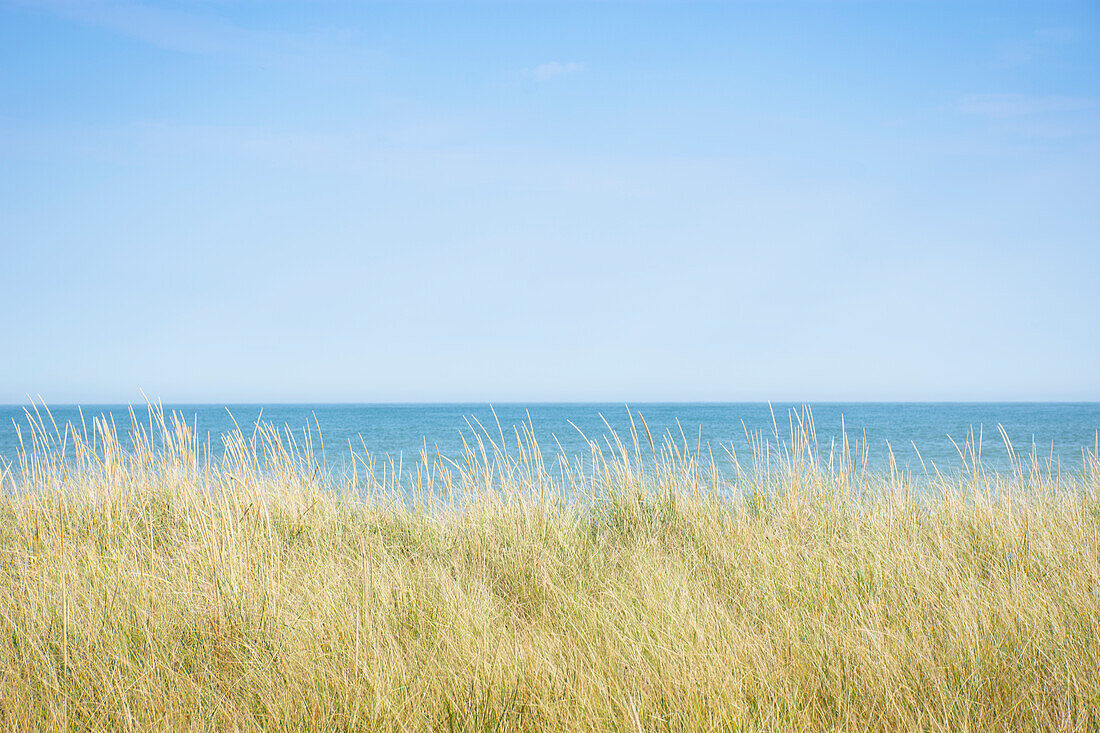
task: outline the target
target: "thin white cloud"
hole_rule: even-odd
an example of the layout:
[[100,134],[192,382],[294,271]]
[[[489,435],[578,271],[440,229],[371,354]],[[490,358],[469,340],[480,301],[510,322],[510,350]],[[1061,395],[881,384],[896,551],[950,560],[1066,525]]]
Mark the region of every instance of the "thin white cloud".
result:
[[1081,30],[1076,28],[1060,27],[1053,27],[1040,29],[1035,32],[1036,39],[1042,42],[1058,45],[1067,45],[1078,41],[1083,38],[1085,34]]
[[1008,68],[1027,64],[1039,57],[1049,54],[1079,41],[1084,35],[1079,29],[1053,27],[1037,29],[1030,37],[1020,38],[1000,44],[996,52],[996,57],[992,65],[996,68]]
[[581,72],[585,70],[585,64],[576,62],[568,62],[564,63],[555,61],[540,64],[529,71],[529,75],[537,82],[544,82],[549,80],[567,75]]
[[282,32],[252,29],[229,22],[208,7],[198,12],[189,12],[173,6],[163,7],[132,0],[16,0],[13,6],[51,14],[69,21],[100,28],[162,49],[196,55],[230,57],[265,66],[293,67],[306,61],[363,56],[363,51],[350,45],[345,34],[334,32]]
[[1053,96],[1038,96],[1009,93],[966,94],[959,102],[958,108],[962,113],[996,119],[1005,119],[1087,111],[1100,108],[1100,100],[1086,97]]
[[1100,98],[1094,97],[1047,95],[1032,95],[1009,93],[968,94],[958,101],[956,109],[961,113],[982,121],[990,129],[1036,139],[1095,139],[1100,132]]

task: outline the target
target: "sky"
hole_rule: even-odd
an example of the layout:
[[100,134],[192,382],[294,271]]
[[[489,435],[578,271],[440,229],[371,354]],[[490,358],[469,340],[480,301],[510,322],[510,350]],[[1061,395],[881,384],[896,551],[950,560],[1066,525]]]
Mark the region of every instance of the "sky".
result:
[[432,3],[0,0],[0,402],[171,402],[930,400],[1100,400],[1100,3],[836,2],[594,2]]

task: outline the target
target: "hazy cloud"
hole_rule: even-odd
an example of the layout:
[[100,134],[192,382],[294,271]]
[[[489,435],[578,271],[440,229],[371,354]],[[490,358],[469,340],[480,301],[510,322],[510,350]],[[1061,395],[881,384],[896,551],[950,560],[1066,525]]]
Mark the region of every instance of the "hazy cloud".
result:
[[1080,29],[1074,28],[1044,28],[1036,31],[1035,36],[1037,40],[1058,45],[1064,45],[1073,43],[1079,40],[1085,35]]
[[285,32],[253,29],[234,24],[218,16],[210,7],[194,12],[174,7],[164,7],[127,0],[23,0],[18,2],[2,4],[51,14],[69,21],[96,27],[166,50],[197,55],[230,57],[265,66],[294,66],[307,61],[358,56],[363,53],[349,44],[346,34],[335,32]]
[[544,82],[559,77],[580,72],[585,70],[585,64],[576,62],[568,62],[564,63],[555,61],[540,64],[529,71],[529,75],[538,82]]
[[1085,138],[1094,139],[1100,131],[1100,98],[1079,96],[1043,95],[1030,95],[1010,93],[969,94],[958,101],[957,110],[962,113],[984,121],[990,128],[1030,138],[1057,139]]
[[964,113],[998,119],[1005,119],[1094,110],[1100,108],[1100,100],[1086,97],[1051,96],[1038,96],[1009,93],[966,94],[959,102],[958,109]]
[[1084,36],[1079,29],[1054,27],[1038,29],[1031,36],[1003,43],[997,48],[994,66],[1002,68],[1023,65],[1055,49],[1067,46],[1077,42]]

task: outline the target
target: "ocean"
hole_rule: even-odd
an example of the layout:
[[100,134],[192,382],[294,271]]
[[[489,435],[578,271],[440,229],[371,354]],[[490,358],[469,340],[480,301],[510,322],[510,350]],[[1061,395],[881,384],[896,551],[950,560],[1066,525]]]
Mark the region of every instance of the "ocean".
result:
[[[327,464],[337,469],[349,461],[349,448],[410,464],[423,450],[457,458],[462,448],[462,434],[469,438],[480,422],[498,444],[500,430],[511,445],[515,440],[514,426],[530,421],[548,463],[561,450],[572,459],[590,452],[588,440],[603,441],[610,437],[608,426],[628,442],[631,414],[643,417],[656,441],[669,434],[682,446],[709,448],[720,470],[731,465],[727,450],[747,458],[749,451],[747,432],[759,432],[773,443],[776,426],[781,439],[789,437],[791,411],[803,408],[797,403],[637,403],[628,405],[584,403],[498,404],[441,404],[303,404],[163,405],[166,412],[180,413],[216,453],[220,452],[221,436],[234,428],[234,420],[245,430],[258,419],[302,433],[309,426],[314,435],[314,452],[323,452],[316,435],[319,427]],[[1010,468],[999,425],[1019,452],[1035,450],[1041,458],[1051,460],[1056,469],[1073,472],[1081,470],[1084,450],[1094,450],[1100,425],[1100,403],[905,403],[810,403],[820,450],[826,458],[832,446],[839,450],[842,426],[852,442],[867,440],[869,469],[886,470],[892,448],[898,467],[919,474],[960,470],[963,464],[953,441],[961,446],[970,429],[981,438],[983,467],[997,471]],[[14,463],[19,445],[15,425],[26,426],[25,406],[0,406],[0,459]],[[89,426],[93,416],[105,416],[116,424],[121,435],[131,422],[127,405],[85,405],[81,409]],[[81,423],[81,413],[74,405],[50,405],[56,424]],[[146,405],[134,406],[138,420],[148,420]]]

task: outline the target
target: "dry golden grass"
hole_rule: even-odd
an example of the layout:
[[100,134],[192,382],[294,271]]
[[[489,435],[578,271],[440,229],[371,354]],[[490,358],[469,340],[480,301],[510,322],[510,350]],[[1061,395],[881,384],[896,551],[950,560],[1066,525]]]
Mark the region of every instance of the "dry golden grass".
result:
[[225,457],[214,462],[184,422],[152,409],[149,425],[134,427],[135,450],[124,450],[110,425],[55,427],[45,412],[26,429],[24,454],[6,473],[0,513],[0,726],[5,729],[728,730],[1099,730],[1100,726],[1100,467],[1093,452],[1073,477],[1016,455],[1008,475],[983,472],[971,442],[961,448],[966,468],[917,491],[905,473],[869,474],[846,443],[832,460],[818,453],[809,414],[793,416],[789,438],[755,436],[757,451],[724,482],[710,478],[711,457],[672,439],[654,447],[643,424],[622,445],[613,440],[582,463],[548,470],[527,428],[505,441],[503,431],[478,430],[461,461],[424,457],[404,478],[360,455],[350,474],[333,477],[313,461],[308,439],[266,425],[227,437]]

